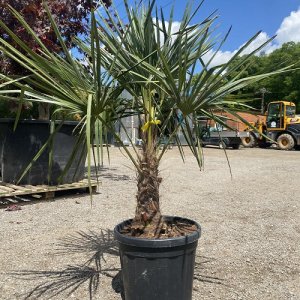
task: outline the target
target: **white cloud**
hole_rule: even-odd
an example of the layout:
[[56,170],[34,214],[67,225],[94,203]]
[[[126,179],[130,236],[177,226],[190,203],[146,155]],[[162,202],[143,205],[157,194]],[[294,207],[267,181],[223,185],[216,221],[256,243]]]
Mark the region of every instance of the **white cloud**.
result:
[[212,56],[215,55],[209,66],[211,67],[219,65],[224,63],[225,62],[229,61],[232,56],[238,51],[236,50],[233,52],[228,51],[222,52],[224,51],[218,51],[217,53],[211,50],[209,50],[202,58],[205,63],[208,63]]
[[[171,37],[171,41],[175,39],[176,37],[176,36],[172,34],[174,34],[178,32],[180,28],[181,22],[175,21],[172,22],[171,31],[171,35],[173,35],[173,37]],[[163,42],[164,40],[164,36],[162,32],[160,32],[160,41]],[[165,21],[165,26],[168,31],[170,24],[168,21]],[[159,27],[161,28],[163,27],[162,23],[163,22],[159,20]],[[153,19],[154,24],[156,24],[156,19]]]
[[283,23],[282,21],[280,28],[277,30],[276,35],[277,33],[276,41],[280,44],[291,41],[298,42],[300,41],[300,9],[299,7],[298,11],[293,11],[288,17],[284,18]]
[[[203,58],[204,62],[208,62],[211,57],[215,54],[215,56],[211,62],[210,67],[216,66],[225,63],[231,59],[233,55],[235,55],[238,51],[238,50],[242,48],[244,44],[237,49],[233,51],[223,51],[221,50],[216,53],[216,55],[214,51],[209,51]],[[258,48],[270,38],[265,32],[261,32],[253,42],[247,46],[247,47],[242,53],[241,51],[241,55],[248,54],[257,49]],[[268,53],[273,50],[273,45],[269,44],[267,44],[262,50],[258,52],[258,54],[262,51],[266,53]]]
[[[268,41],[270,38],[266,32],[261,32],[257,37],[242,53],[243,54],[248,54],[255,50]],[[269,43],[260,51],[259,52],[263,51],[267,53],[267,51],[268,53],[271,47],[272,49],[272,44],[270,43]]]

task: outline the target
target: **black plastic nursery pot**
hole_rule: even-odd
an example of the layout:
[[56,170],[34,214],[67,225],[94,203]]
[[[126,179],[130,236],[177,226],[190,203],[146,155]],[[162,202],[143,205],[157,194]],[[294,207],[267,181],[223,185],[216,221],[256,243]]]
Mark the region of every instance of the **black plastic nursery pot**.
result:
[[165,220],[179,220],[191,224],[195,224],[198,230],[188,235],[180,237],[163,239],[144,239],[127,236],[120,233],[123,227],[130,224],[132,220],[125,221],[116,226],[114,230],[115,237],[119,244],[119,250],[121,263],[125,300],[191,300],[192,296],[193,280],[196,248],[201,234],[201,230],[200,225],[191,220],[177,217],[164,216]]
[[[2,181],[8,183],[17,183],[21,175],[36,154],[47,141],[50,134],[50,122],[38,120],[25,120],[19,121],[17,128],[13,131],[14,119],[0,119],[0,157]],[[60,129],[56,134],[53,141],[53,146],[52,165],[51,172],[49,173],[49,149],[47,148],[20,182],[20,184],[36,185],[43,184],[55,185],[59,183],[71,183],[83,179],[85,171],[85,165],[86,153],[81,157],[81,150],[77,154],[70,168],[61,181],[58,180],[69,160],[77,140],[73,132],[78,122],[69,121],[64,123]],[[48,174],[51,174],[50,181],[48,181]]]

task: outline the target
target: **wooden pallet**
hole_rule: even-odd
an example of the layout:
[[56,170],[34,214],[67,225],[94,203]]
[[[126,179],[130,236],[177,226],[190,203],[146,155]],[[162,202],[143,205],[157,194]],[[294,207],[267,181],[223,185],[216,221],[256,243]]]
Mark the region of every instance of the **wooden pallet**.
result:
[[[89,186],[87,178],[83,180],[78,182],[67,184],[63,184],[55,186],[41,185],[34,186],[30,185],[17,185],[1,182],[0,183],[0,199],[2,198],[22,196],[29,195],[35,198],[40,199],[50,199],[55,197],[55,193],[61,191],[73,190],[86,189],[88,192]],[[97,182],[94,180],[92,180],[91,185],[93,193],[97,191]]]

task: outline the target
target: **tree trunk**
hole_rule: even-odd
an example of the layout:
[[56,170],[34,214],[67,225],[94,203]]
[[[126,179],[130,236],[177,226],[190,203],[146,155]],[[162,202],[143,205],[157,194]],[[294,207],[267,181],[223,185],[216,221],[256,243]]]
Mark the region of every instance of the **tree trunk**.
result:
[[137,195],[137,206],[134,221],[132,225],[133,233],[135,235],[139,235],[145,237],[158,237],[161,229],[162,224],[162,220],[160,211],[159,198],[159,186],[161,182],[161,178],[159,176],[158,166],[159,164],[156,156],[156,152],[154,147],[149,149],[144,143],[142,150],[142,153],[139,161],[140,165],[141,172],[138,173],[137,178],[138,183],[137,186],[138,190]]

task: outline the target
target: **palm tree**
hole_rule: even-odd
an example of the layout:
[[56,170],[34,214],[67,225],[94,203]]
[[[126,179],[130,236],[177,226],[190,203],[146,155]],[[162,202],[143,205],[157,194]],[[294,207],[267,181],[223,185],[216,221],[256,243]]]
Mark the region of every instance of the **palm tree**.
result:
[[[221,123],[225,123],[212,113],[215,109],[229,111],[238,116],[235,111],[247,106],[240,100],[226,100],[225,96],[272,74],[263,74],[255,77],[241,78],[237,76],[231,79],[231,74],[236,71],[237,67],[235,62],[239,57],[257,37],[259,33],[254,36],[226,63],[214,67],[210,66],[217,52],[214,52],[215,40],[212,36],[214,23],[217,17],[213,14],[198,24],[193,19],[203,3],[193,9],[192,3],[188,3],[179,26],[177,22],[173,22],[174,6],[167,19],[162,10],[155,9],[155,0],[145,6],[139,5],[130,9],[125,0],[128,24],[124,25],[118,14],[116,23],[107,9],[106,16],[100,15],[98,25],[98,35],[104,46],[100,50],[104,68],[109,70],[112,77],[118,78],[118,82],[132,94],[134,100],[131,106],[144,116],[142,130],[142,138],[143,144],[142,151],[135,161],[137,167],[137,206],[132,228],[132,233],[150,237],[158,236],[163,224],[161,216],[159,201],[159,187],[161,180],[159,173],[159,164],[170,141],[175,140],[182,154],[183,150],[177,135],[178,129],[182,129],[189,146],[197,161],[200,168],[202,164],[202,152],[194,132],[199,130],[197,123],[193,122],[198,114],[205,115]],[[271,39],[247,55],[240,61],[239,66],[243,70],[248,67],[247,63],[251,57],[268,43]],[[164,146],[162,151],[158,150],[168,131],[169,140]],[[200,72],[196,79],[192,76],[200,69]],[[179,112],[184,122],[178,122]],[[209,60],[208,53],[214,53]],[[110,23],[105,22],[109,19]]]
[[[113,133],[132,161],[137,171],[137,205],[134,219],[129,231],[131,235],[145,237],[159,237],[165,225],[160,210],[159,195],[159,187],[162,180],[159,175],[159,164],[170,142],[174,140],[183,156],[183,149],[177,134],[179,129],[182,130],[189,147],[195,157],[200,169],[202,165],[202,153],[197,133],[199,129],[197,123],[193,122],[198,114],[205,115],[222,124],[224,122],[214,114],[214,110],[224,110],[245,121],[235,113],[247,105],[240,99],[232,100],[226,96],[252,83],[287,69],[278,70],[271,73],[243,78],[238,75],[232,78],[231,74],[240,68],[242,73],[248,66],[249,59],[269,42],[264,43],[258,48],[246,55],[239,57],[260,34],[255,35],[226,63],[211,67],[214,57],[226,38],[220,42],[218,48],[213,34],[213,27],[217,16],[213,14],[199,24],[193,20],[201,5],[194,9],[191,3],[187,4],[180,25],[173,21],[174,7],[167,18],[155,5],[155,0],[145,6],[138,4],[132,9],[124,0],[127,14],[125,24],[117,11],[112,12],[104,8],[99,13],[91,13],[91,29],[89,39],[77,39],[78,46],[88,59],[86,68],[68,52],[60,33],[49,12],[52,25],[65,52],[65,57],[61,57],[48,51],[48,50],[16,11],[12,10],[15,16],[35,39],[40,46],[40,52],[34,52],[0,21],[0,25],[27,54],[23,54],[1,39],[0,51],[28,69],[33,74],[17,82],[1,74],[2,81],[17,86],[13,89],[5,88],[4,82],[0,94],[3,100],[15,99],[18,93],[18,102],[33,101],[55,105],[55,113],[62,112],[73,115],[78,113],[81,117],[80,125],[80,143],[85,144],[88,154],[88,168],[90,176],[93,153],[91,149],[91,140],[97,135],[97,153],[101,152],[102,144],[101,139],[103,130]],[[115,130],[114,124],[117,120],[122,124],[122,118],[133,114],[139,116],[141,124],[142,151],[138,152],[132,140],[133,152],[123,145],[119,135]],[[125,88],[132,96],[132,100],[123,101],[119,96]],[[199,72],[198,76],[193,79],[195,73]],[[238,58],[240,63],[234,63]],[[163,144],[167,136],[167,142]]]

